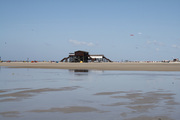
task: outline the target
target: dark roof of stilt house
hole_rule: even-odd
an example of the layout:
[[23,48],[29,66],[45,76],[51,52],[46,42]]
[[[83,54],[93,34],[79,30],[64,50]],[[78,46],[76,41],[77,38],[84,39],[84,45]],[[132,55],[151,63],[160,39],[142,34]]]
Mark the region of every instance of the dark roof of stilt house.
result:
[[88,55],[90,53],[88,52],[79,50],[74,52],[76,56],[81,56]]
[[69,56],[83,56],[86,55],[84,54],[89,55],[89,52],[84,51],[80,50],[77,51],[73,52],[75,53],[69,53]]
[[90,52],[79,50],[74,52],[81,52],[88,53]]

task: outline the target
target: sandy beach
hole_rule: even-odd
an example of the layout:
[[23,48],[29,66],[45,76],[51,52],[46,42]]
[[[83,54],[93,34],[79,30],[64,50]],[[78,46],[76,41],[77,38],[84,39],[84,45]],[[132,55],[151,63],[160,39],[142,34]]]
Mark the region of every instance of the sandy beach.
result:
[[19,62],[12,62],[8,63],[5,62],[1,63],[0,62],[0,66],[5,66],[13,68],[37,68],[54,69],[78,69],[95,70],[111,70],[128,71],[180,71],[180,62],[164,63],[144,63],[146,62],[140,63],[115,63],[117,62],[109,63],[60,63],[42,62],[35,63]]

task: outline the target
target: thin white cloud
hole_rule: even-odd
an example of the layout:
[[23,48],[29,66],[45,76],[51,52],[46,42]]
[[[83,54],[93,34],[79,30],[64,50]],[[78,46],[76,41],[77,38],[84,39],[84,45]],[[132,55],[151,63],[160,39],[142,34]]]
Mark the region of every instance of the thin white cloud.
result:
[[138,32],[138,35],[142,35],[142,33],[140,32]]
[[157,53],[160,49],[158,48],[156,48]]
[[180,48],[180,45],[174,45],[176,44],[172,45],[173,48]]
[[74,40],[69,40],[70,43],[74,45],[81,45],[90,46],[88,47],[93,46],[95,45],[91,42],[87,42]]
[[163,46],[163,43],[161,42],[155,41],[157,40],[149,41],[148,39],[147,44],[151,45],[150,44],[159,46]]

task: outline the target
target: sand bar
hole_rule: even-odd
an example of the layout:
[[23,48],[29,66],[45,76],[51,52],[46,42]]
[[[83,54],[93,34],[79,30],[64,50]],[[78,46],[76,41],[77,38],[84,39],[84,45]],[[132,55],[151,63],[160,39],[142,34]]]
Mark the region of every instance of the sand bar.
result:
[[60,63],[42,62],[35,63],[21,62],[12,62],[8,63],[6,62],[2,62],[1,64],[0,62],[0,66],[5,66],[13,68],[37,68],[54,69],[78,69],[95,70],[112,70],[129,71],[180,71],[180,62],[168,63],[132,63],[118,63],[114,62],[110,63]]
[[0,66],[4,66],[16,68],[37,68],[54,69],[78,69],[95,70],[112,70],[129,71],[180,71],[180,62],[176,63],[115,63],[117,62],[109,63],[58,63],[42,62],[34,63],[16,62],[12,62],[8,63],[4,62],[2,63],[0,63]]

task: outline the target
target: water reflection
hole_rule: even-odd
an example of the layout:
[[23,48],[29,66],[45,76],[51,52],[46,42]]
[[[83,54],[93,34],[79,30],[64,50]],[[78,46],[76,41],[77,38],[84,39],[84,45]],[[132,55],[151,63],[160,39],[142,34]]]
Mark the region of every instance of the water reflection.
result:
[[93,73],[98,74],[104,74],[104,71],[102,70],[94,70],[80,69],[69,69],[70,74],[71,73],[74,73],[76,75],[82,75],[95,74]]
[[88,75],[89,70],[83,69],[70,69],[69,72],[72,72],[76,75]]
[[80,70],[76,69],[78,70],[74,70],[74,72],[89,72],[89,70]]
[[110,71],[88,70],[84,69],[78,70],[40,69],[27,69],[7,68],[1,67],[0,76],[0,119],[5,120],[22,120],[26,119],[30,120],[39,119],[47,120],[57,118],[61,119],[74,120],[88,118],[85,120],[100,120],[98,119],[108,120],[116,118],[120,120],[148,120],[152,119],[159,120],[169,120],[173,119],[175,120],[179,119],[180,101],[179,87],[180,81],[180,72],[162,72],[128,71]]

